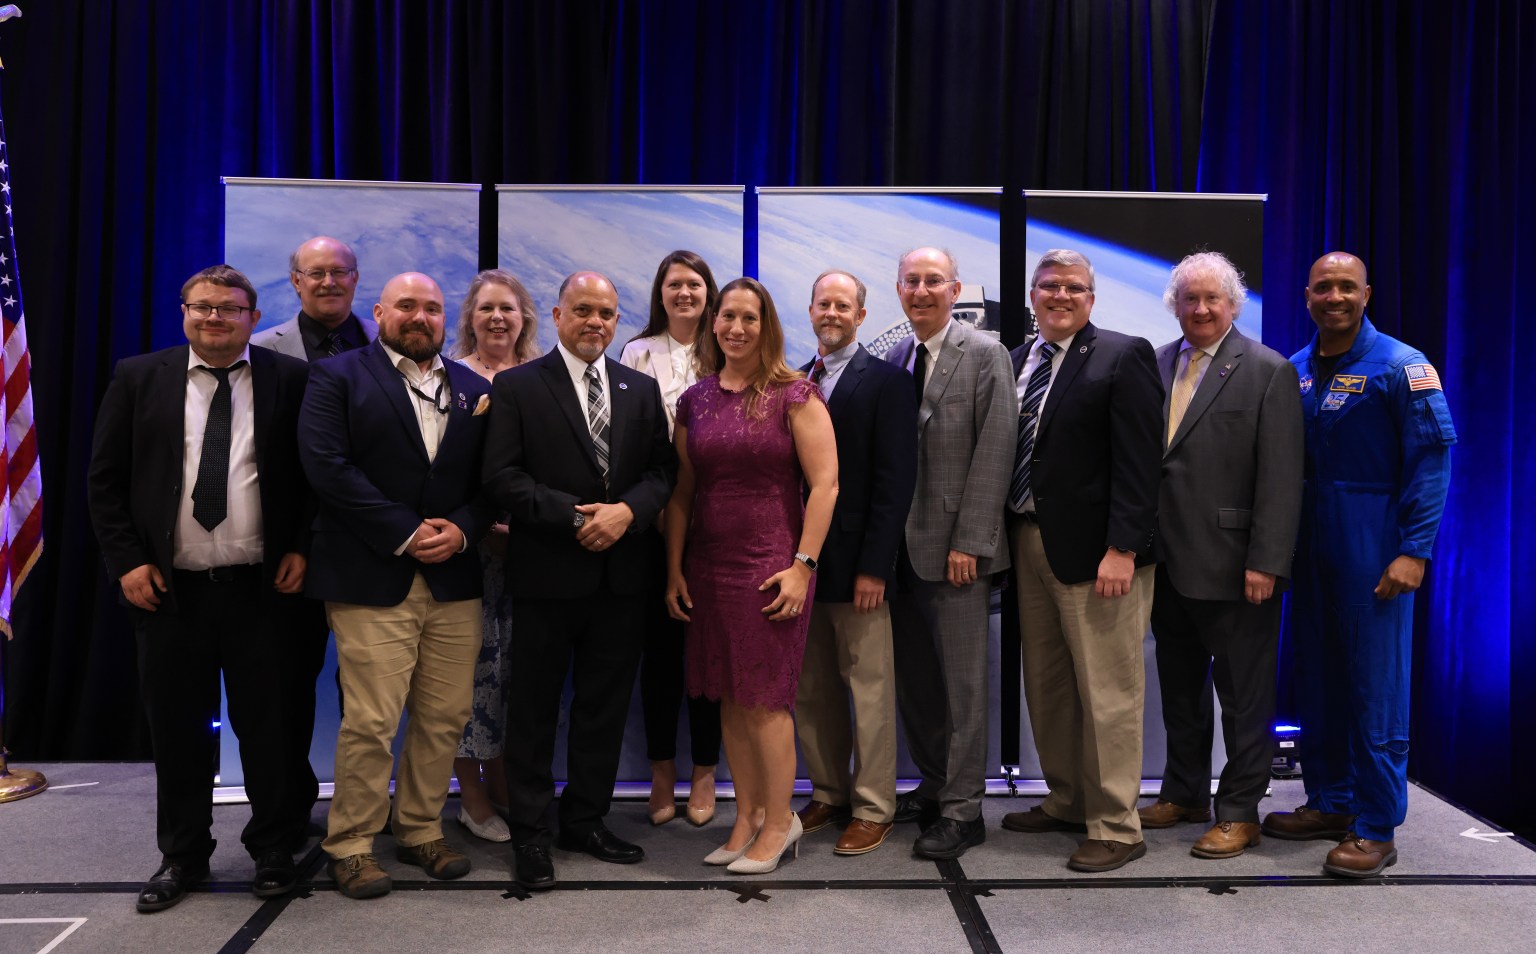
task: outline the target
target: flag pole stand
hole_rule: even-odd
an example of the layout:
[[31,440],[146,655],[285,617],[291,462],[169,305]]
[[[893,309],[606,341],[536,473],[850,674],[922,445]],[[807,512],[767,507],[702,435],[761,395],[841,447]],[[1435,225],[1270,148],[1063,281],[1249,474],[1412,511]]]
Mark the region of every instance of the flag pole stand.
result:
[[[4,744],[3,731],[0,731],[0,804],[18,800],[40,793],[47,788],[48,783],[46,777],[41,773],[33,770],[19,769],[12,770],[9,766],[9,754]],[[6,636],[0,633],[0,729],[3,729],[5,707],[4,686],[4,643]]]

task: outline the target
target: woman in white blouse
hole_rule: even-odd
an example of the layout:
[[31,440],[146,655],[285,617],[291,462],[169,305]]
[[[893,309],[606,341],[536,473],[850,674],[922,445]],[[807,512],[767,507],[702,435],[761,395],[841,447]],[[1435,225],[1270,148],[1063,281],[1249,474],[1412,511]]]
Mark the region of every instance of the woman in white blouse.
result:
[[[620,360],[625,366],[646,372],[658,381],[671,428],[679,396],[699,378],[694,346],[701,329],[708,329],[718,302],[717,286],[707,263],[693,251],[679,250],[669,254],[659,264],[651,291],[649,321],[643,332],[624,347]],[[648,754],[652,767],[652,785],[648,807],[652,824],[661,825],[675,817],[677,723],[683,695],[683,627],[664,610],[663,581],[658,576],[655,598],[647,602],[646,638],[641,676],[641,690]],[[721,744],[718,702],[689,698],[688,705],[693,766],[686,818],[699,827],[711,820],[715,809],[715,772]],[[663,553],[658,549],[657,566],[663,565]]]

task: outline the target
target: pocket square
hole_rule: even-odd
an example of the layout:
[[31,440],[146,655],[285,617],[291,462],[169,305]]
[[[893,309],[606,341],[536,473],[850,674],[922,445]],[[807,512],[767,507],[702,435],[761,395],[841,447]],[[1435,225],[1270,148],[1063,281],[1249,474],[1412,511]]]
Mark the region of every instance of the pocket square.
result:
[[479,416],[488,412],[490,408],[490,394],[482,394],[479,399],[474,409],[472,416]]

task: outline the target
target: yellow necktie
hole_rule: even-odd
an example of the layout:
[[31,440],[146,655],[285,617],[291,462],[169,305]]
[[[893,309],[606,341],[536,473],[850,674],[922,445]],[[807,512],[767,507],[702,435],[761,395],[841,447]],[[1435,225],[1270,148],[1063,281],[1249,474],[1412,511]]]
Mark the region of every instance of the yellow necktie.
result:
[[1209,356],[1203,351],[1198,349],[1191,349],[1184,374],[1177,379],[1173,388],[1165,447],[1171,444],[1172,439],[1177,432],[1195,391],[1199,376],[1200,362]]

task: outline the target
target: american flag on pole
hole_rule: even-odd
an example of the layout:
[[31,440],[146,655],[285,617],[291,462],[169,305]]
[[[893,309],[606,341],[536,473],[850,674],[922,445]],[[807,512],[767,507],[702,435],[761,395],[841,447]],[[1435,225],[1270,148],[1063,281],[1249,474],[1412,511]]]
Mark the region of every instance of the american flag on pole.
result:
[[3,443],[0,447],[0,473],[5,477],[0,504],[0,629],[10,638],[13,599],[43,550],[42,527],[41,472],[34,421],[30,377],[30,365],[12,219],[11,192],[3,120],[0,120],[0,198],[4,207],[4,236],[0,238],[0,315],[3,319],[3,352],[0,356],[0,378],[4,384],[0,397],[0,416],[5,426]]

